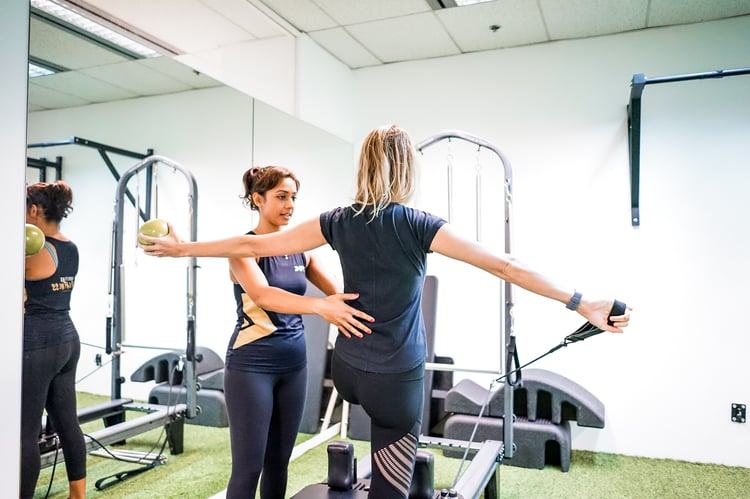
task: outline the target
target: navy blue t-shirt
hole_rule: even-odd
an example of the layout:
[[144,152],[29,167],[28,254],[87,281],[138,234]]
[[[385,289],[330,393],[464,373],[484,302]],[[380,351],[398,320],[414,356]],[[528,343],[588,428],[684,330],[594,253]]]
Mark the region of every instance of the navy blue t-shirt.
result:
[[[284,314],[265,310],[256,305],[244,291],[240,284],[234,283],[234,293],[237,305],[237,324],[229,342],[226,357],[226,367],[249,372],[280,373],[290,372],[302,368],[306,365],[306,350],[302,317],[298,314]],[[298,295],[304,295],[307,287],[306,272],[306,259],[303,253],[280,256],[259,258],[258,264],[270,285]]]
[[426,360],[426,344],[424,326],[421,310],[421,298],[426,269],[426,257],[436,232],[447,222],[429,213],[397,204],[390,204],[372,221],[370,209],[356,216],[354,207],[337,208],[320,216],[321,231],[328,244],[338,252],[343,272],[345,293],[359,293],[359,298],[350,305],[374,316],[375,322],[368,325],[373,333],[360,338],[348,339],[339,334],[335,347],[337,356],[356,368],[377,373],[394,373],[408,371]]

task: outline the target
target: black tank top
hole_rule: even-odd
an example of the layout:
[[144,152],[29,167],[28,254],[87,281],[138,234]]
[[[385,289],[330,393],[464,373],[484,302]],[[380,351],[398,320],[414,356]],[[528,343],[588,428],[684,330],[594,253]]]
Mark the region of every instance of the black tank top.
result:
[[[24,350],[30,350],[57,345],[78,337],[75,327],[69,315],[71,297],[74,286],[79,264],[79,255],[76,245],[71,241],[62,241],[51,238],[46,238],[56,253],[58,264],[54,274],[46,279],[34,280],[25,280],[25,289],[26,295],[24,321]],[[42,251],[49,251],[46,247]]]

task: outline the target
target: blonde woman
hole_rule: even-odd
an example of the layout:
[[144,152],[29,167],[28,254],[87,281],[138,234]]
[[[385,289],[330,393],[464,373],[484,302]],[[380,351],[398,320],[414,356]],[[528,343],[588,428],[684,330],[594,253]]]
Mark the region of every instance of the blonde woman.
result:
[[421,424],[424,368],[426,353],[424,327],[420,306],[427,254],[435,252],[472,265],[539,295],[558,301],[575,310],[598,328],[611,332],[620,332],[629,322],[629,309],[622,315],[609,317],[615,300],[592,299],[570,288],[560,286],[506,254],[495,254],[457,234],[445,220],[425,212],[406,206],[414,190],[416,161],[413,147],[407,132],[393,124],[375,129],[365,138],[360,155],[355,204],[332,210],[283,233],[264,236],[243,236],[208,242],[183,242],[173,233],[164,239],[148,238],[155,245],[142,247],[150,255],[179,257],[186,256],[241,257],[283,254],[308,250],[327,244],[337,251],[342,265],[345,291],[356,290],[360,295],[351,305],[376,319],[369,325],[373,333],[354,343],[338,337],[332,360],[332,374],[336,389],[345,400],[361,405],[371,418],[372,475],[370,497],[379,499],[408,498]]

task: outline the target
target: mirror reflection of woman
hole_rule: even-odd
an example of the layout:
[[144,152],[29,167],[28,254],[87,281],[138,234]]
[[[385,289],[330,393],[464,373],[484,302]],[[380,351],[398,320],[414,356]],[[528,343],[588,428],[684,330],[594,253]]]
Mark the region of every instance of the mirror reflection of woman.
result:
[[26,222],[37,226],[45,235],[45,245],[35,254],[26,257],[25,263],[23,368],[22,375],[21,472],[21,498],[33,497],[40,470],[39,436],[44,409],[59,438],[69,484],[69,499],[85,498],[86,468],[86,446],[77,415],[75,376],[80,353],[80,340],[75,326],[69,314],[71,297],[79,264],[79,255],[76,245],[60,231],[60,223],[72,210],[73,192],[66,182],[59,180],[53,183],[38,183],[27,186],[26,205]]

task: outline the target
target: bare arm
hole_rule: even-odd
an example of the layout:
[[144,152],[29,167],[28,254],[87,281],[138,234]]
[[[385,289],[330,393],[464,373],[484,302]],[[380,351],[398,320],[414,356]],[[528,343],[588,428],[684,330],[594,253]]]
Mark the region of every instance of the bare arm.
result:
[[[489,251],[477,243],[464,238],[457,234],[447,223],[437,232],[430,249],[440,254],[472,265],[488,272],[499,278],[521,287],[536,294],[567,304],[576,290],[570,288],[562,287],[546,277],[529,268],[508,254],[496,254]],[[594,325],[606,331],[615,332],[622,332],[621,328],[628,325],[629,317],[628,312],[621,316],[608,316],[615,300],[591,300],[583,296],[577,311]],[[614,322],[613,327],[607,324],[608,319]]]
[[323,298],[297,295],[286,291],[280,288],[270,286],[264,274],[253,258],[229,258],[230,270],[232,278],[241,285],[246,294],[261,308],[281,313],[296,314],[316,314],[333,324],[347,337],[355,336],[362,337],[362,333],[368,333],[372,332],[357,317],[371,322],[371,317],[348,305],[345,301],[356,299],[357,294],[335,294]]
[[30,280],[38,280],[45,279],[53,275],[57,269],[57,258],[55,248],[48,242],[45,243],[41,250],[36,253],[25,258],[25,279]]
[[185,257],[205,257],[252,258],[264,256],[276,256],[288,254],[305,252],[318,247],[326,243],[321,231],[318,218],[314,218],[287,230],[271,234],[259,235],[244,235],[213,241],[182,241],[170,225],[170,231],[167,236],[156,238],[140,234],[141,239],[151,244],[139,244],[146,254],[154,256]]

